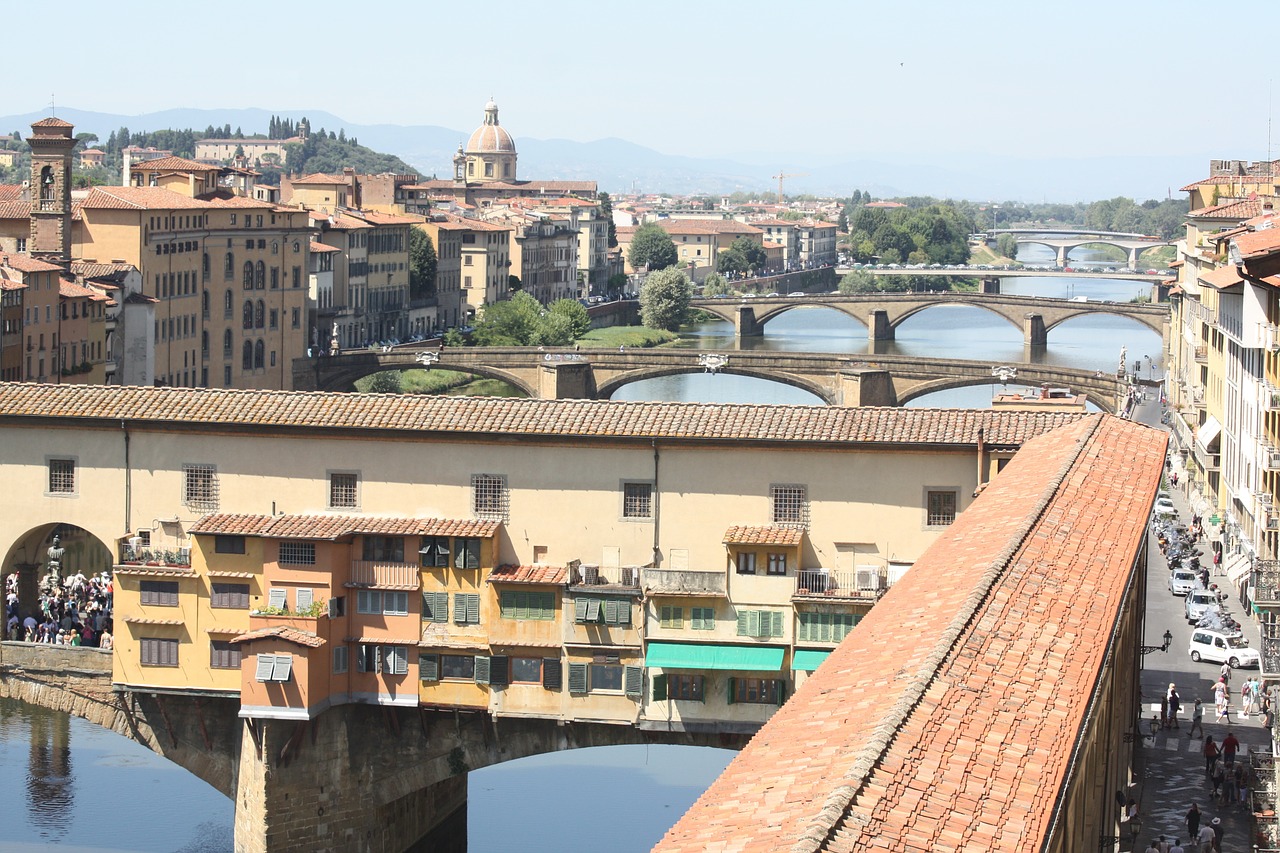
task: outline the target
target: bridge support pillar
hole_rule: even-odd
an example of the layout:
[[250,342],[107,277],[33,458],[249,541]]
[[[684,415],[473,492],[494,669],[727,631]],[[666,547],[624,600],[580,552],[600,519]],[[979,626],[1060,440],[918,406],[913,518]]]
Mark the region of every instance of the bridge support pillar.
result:
[[1039,347],[1047,345],[1047,333],[1043,316],[1037,313],[1029,313],[1024,315],[1023,326],[1024,342],[1026,346]]
[[1001,294],[1001,282],[1000,278],[992,276],[986,276],[981,281],[980,292],[986,294]]
[[1128,267],[1134,270],[1139,270],[1138,262],[1141,249],[1136,247],[1128,250]]
[[875,309],[869,312],[867,324],[869,340],[876,341],[893,340],[895,336],[894,329],[889,320],[888,313],[885,309]]
[[838,405],[853,407],[876,406],[897,406],[897,400],[891,374],[888,370],[855,368],[840,371],[837,383],[839,391]]
[[735,336],[740,337],[754,337],[763,335],[763,325],[758,323],[756,319],[754,308],[750,306],[739,306],[735,316]]
[[1068,266],[1068,248],[1065,246],[1061,246],[1057,248],[1056,257],[1056,265],[1062,267]]
[[594,399],[596,391],[591,364],[585,361],[562,361],[556,362],[544,363],[539,371],[539,399]]

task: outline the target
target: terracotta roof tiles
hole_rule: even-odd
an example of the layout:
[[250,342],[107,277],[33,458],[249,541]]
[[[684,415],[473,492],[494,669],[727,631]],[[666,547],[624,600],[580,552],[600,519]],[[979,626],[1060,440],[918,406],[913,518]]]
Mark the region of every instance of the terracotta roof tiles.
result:
[[1230,200],[1221,204],[1198,209],[1189,212],[1188,217],[1222,219],[1228,219],[1242,221],[1259,215],[1262,210],[1262,203],[1260,199]]
[[742,544],[795,546],[801,543],[803,536],[803,531],[795,528],[735,526],[730,528],[725,532],[723,540],[724,544]]
[[0,263],[20,272],[27,273],[52,272],[66,272],[63,267],[33,258],[29,255],[20,253],[0,253]]
[[503,565],[492,570],[487,578],[489,583],[514,583],[560,585],[565,584],[568,574],[564,567],[558,567],[539,565]]
[[429,518],[310,514],[257,515],[211,514],[200,518],[189,531],[193,534],[217,534],[259,536],[271,538],[311,539],[332,540],[351,535],[368,534],[411,536],[445,536],[490,537],[496,533],[500,523],[492,520],[470,519],[457,520]]
[[187,197],[179,193],[157,187],[114,187],[94,186],[80,206],[81,210],[105,209],[170,210],[208,209],[213,206],[211,203]]
[[212,165],[176,156],[168,156],[131,163],[131,170],[140,172],[145,171],[180,172],[216,172],[221,171],[221,166]]
[[238,644],[266,638],[278,638],[304,647],[317,648],[324,645],[325,641],[314,633],[289,626],[273,626],[253,630],[232,638],[229,642]]

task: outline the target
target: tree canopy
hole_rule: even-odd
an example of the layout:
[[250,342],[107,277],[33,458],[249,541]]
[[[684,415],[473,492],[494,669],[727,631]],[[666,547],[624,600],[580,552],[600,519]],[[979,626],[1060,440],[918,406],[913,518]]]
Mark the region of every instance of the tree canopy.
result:
[[513,294],[510,299],[486,306],[481,320],[477,323],[471,340],[480,346],[567,346],[589,330],[590,321],[585,307],[575,300],[569,299],[558,300],[545,309],[531,294],[521,291]]
[[436,291],[435,281],[438,258],[430,235],[418,227],[410,227],[409,232],[409,281],[411,298],[421,298],[433,295]]
[[742,274],[763,269],[767,262],[767,255],[763,247],[747,237],[743,236],[735,239],[727,250],[721,253],[717,259],[717,271]]
[[649,223],[639,227],[634,234],[630,246],[628,257],[631,266],[637,270],[647,267],[650,271],[661,270],[677,264],[677,251],[673,241],[668,233],[656,223]]
[[641,285],[639,300],[642,324],[650,328],[677,331],[686,319],[692,294],[692,284],[682,270],[672,267],[649,274]]

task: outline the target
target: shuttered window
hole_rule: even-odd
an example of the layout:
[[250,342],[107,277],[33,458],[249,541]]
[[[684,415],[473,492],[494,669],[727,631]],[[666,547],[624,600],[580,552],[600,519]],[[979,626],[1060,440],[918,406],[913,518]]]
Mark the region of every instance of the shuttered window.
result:
[[486,684],[490,683],[491,671],[491,659],[487,656],[476,656],[474,659],[474,679],[477,683]]
[[772,679],[744,678],[729,678],[729,703],[782,705],[785,701],[787,684],[784,680]]
[[348,647],[343,645],[339,646],[335,646],[333,650],[333,672],[336,674],[346,673],[348,670]]
[[813,642],[840,642],[859,621],[859,616],[851,613],[830,613],[800,612],[797,640]]
[[287,590],[283,588],[270,588],[268,596],[268,606],[277,609],[282,610],[286,607],[287,601]]
[[179,643],[178,639],[155,638],[144,638],[140,639],[140,663],[145,666],[155,666],[178,667],[178,649]]
[[241,651],[240,646],[227,641],[211,640],[210,667],[216,669],[239,669],[241,661]]
[[384,669],[388,674],[397,675],[404,675],[408,673],[407,650],[405,646],[383,646]]
[[480,559],[481,539],[471,537],[460,537],[453,540],[454,554],[454,567],[461,569],[475,569],[480,567]]
[[144,605],[169,606],[178,606],[179,600],[178,596],[179,586],[177,581],[154,581],[142,580],[140,584],[140,603]]
[[555,618],[555,594],[550,592],[524,591],[508,591],[501,592],[500,601],[501,618],[521,620],[551,620]]
[[705,677],[701,675],[681,674],[665,674],[652,676],[652,697],[654,701],[675,700],[705,702]]
[[295,598],[297,611],[301,613],[310,609],[314,603],[314,591],[310,588],[300,588],[296,590]]
[[570,693],[583,694],[587,693],[587,664],[583,663],[570,663],[568,683]]
[[480,624],[479,608],[480,595],[476,593],[454,593],[454,624]]
[[212,585],[212,593],[210,606],[214,608],[239,609],[249,609],[250,588],[248,584],[225,583],[215,582]]
[[512,657],[510,661],[511,683],[530,683],[537,684],[542,682],[543,658]]
[[624,691],[627,696],[639,698],[643,694],[643,668],[638,666],[626,666],[624,669]]
[[615,625],[631,625],[631,600],[625,598],[590,596],[579,596],[574,600],[575,621],[579,623],[601,623]]
[[715,626],[715,612],[713,608],[705,607],[693,607],[691,610],[691,628],[694,630],[714,630]]
[[675,629],[682,629],[684,624],[684,611],[683,607],[664,605],[660,607],[660,625],[662,628]]
[[290,654],[260,654],[257,657],[255,677],[258,682],[286,682],[291,679],[293,658]]
[[476,668],[476,657],[469,655],[461,655],[441,654],[440,659],[440,679],[456,679],[475,680]]
[[408,615],[408,592],[369,590],[358,590],[357,595],[357,612],[362,614],[385,615]]
[[737,636],[761,637],[783,637],[783,615],[781,611],[775,611],[739,610],[737,620]]
[[448,621],[448,593],[443,591],[431,591],[422,593],[423,605],[423,620],[440,623]]
[[435,654],[419,654],[419,660],[420,680],[425,681],[434,681],[438,680],[440,676],[439,661],[439,655]]
[[450,539],[446,537],[424,537],[419,553],[421,566],[431,568],[449,567],[450,562]]
[[504,686],[510,683],[510,666],[509,657],[505,656],[492,656],[490,660],[490,674],[489,681],[490,685]]
[[560,690],[562,687],[562,660],[558,659],[543,659],[542,675],[543,687],[548,690]]

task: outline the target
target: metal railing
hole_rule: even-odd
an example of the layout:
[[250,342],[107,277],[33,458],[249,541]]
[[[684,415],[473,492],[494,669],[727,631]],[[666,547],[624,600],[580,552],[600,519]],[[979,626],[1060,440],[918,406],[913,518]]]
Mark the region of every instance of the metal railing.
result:
[[877,573],[850,571],[835,571],[801,570],[796,575],[795,596],[815,596],[845,598],[874,599],[879,597],[884,591],[883,577]]

